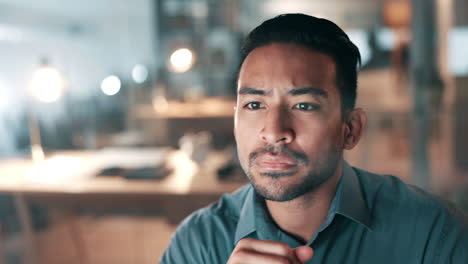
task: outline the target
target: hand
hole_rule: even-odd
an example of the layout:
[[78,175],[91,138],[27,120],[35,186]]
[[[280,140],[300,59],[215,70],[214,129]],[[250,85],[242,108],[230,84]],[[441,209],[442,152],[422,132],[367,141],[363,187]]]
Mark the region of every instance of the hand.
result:
[[311,258],[313,254],[313,250],[307,246],[303,246],[292,249],[286,244],[279,242],[262,240],[250,239],[246,238],[239,241],[239,242],[233,251],[227,263],[228,264],[246,264],[250,263],[255,264],[303,264]]

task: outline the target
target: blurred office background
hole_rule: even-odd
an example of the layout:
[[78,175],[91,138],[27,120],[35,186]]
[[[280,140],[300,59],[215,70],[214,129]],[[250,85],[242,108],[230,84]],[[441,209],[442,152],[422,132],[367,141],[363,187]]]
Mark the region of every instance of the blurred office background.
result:
[[363,61],[359,79],[358,105],[367,110],[369,122],[363,138],[357,148],[345,154],[352,165],[380,173],[392,174],[455,202],[463,210],[468,210],[468,123],[465,114],[468,110],[468,0],[205,0],[91,0],[73,1],[43,0],[0,0],[0,263],[156,263],[181,219],[197,208],[216,200],[222,193],[232,191],[246,182],[238,168],[232,131],[236,75],[240,57],[239,50],[243,37],[263,20],[282,13],[299,12],[330,19],[343,28],[360,49]]

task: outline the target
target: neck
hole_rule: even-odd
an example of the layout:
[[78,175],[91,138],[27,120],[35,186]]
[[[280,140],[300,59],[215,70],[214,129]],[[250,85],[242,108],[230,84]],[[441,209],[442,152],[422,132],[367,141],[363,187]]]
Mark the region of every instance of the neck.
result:
[[[335,195],[337,186],[342,174],[342,167],[343,161],[340,161],[334,174],[325,182],[316,189],[311,192],[290,201],[284,202],[278,202],[266,200],[266,204],[269,212],[276,224],[284,231],[305,242],[311,238],[313,234],[317,232],[320,227],[325,220],[332,201]],[[294,222],[290,220],[294,218]]]

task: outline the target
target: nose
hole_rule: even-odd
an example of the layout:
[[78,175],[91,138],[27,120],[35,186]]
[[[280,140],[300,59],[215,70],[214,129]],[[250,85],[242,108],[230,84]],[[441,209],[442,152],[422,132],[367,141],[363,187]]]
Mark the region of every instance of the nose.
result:
[[291,121],[288,115],[285,110],[279,109],[270,109],[266,116],[263,127],[260,133],[261,140],[268,144],[276,144],[281,143],[286,144],[290,143],[294,140],[295,134],[293,129],[291,125]]

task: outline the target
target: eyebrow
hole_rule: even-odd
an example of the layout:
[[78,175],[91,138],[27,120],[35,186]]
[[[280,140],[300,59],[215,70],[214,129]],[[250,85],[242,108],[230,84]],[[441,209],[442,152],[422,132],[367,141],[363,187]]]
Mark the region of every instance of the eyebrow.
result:
[[[327,98],[329,94],[325,91],[321,89],[314,87],[305,87],[303,88],[299,88],[288,91],[288,95],[289,94],[293,96],[305,95],[309,94],[310,95],[316,95],[321,96]],[[253,95],[265,95],[270,92],[268,92],[264,91],[264,90],[252,88],[250,87],[246,87],[239,89],[238,94],[240,95],[244,95],[248,94]]]
[[251,94],[252,95],[264,95],[267,93],[263,90],[247,87],[245,87],[240,89],[239,88],[238,94],[241,95]]
[[321,89],[314,87],[303,87],[305,88],[300,88],[294,89],[289,91],[288,94],[295,96],[302,95],[310,94],[311,95],[316,95],[321,96],[327,98],[328,96],[327,92]]

